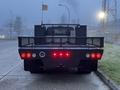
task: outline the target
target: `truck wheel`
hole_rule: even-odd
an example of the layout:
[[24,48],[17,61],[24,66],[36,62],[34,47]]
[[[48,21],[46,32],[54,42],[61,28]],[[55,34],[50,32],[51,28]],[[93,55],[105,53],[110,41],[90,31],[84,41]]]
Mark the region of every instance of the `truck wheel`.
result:
[[43,67],[43,63],[39,61],[34,61],[31,63],[30,72],[34,74],[40,73],[43,73],[44,71]]
[[30,61],[24,60],[24,69],[25,71],[29,71],[30,69]]
[[93,71],[97,71],[98,65],[98,61],[93,61],[92,64],[92,69]]
[[85,61],[80,61],[80,62],[78,66],[78,73],[89,74],[92,72],[91,65],[91,61],[87,60]]

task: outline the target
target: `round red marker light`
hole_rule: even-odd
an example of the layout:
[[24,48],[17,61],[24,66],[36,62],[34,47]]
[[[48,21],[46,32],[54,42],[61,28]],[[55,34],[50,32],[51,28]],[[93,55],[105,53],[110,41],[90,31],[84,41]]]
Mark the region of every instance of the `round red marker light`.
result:
[[67,52],[65,55],[67,56],[65,57],[70,57],[70,53]]
[[57,53],[55,52],[54,51],[52,55],[54,59],[55,58],[57,57]]
[[60,51],[59,56],[62,57],[63,55],[62,51],[61,53]]
[[22,59],[25,59],[26,57],[26,53],[21,53],[21,55],[20,55]]
[[96,59],[96,54],[94,53],[92,53],[91,56],[92,59]]
[[96,53],[96,58],[100,59],[101,58],[101,54],[100,53]]
[[32,53],[28,52],[27,54],[26,52],[26,56],[28,59],[32,58]]

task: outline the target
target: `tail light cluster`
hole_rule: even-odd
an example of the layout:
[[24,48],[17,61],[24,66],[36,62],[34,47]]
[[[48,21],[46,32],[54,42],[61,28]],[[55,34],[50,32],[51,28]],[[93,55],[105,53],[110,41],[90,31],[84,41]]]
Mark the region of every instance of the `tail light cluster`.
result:
[[21,54],[20,52],[20,57],[23,59],[30,59],[35,55],[30,52],[22,52]]
[[[25,59],[23,60],[29,59],[36,58],[37,54],[36,56],[36,53],[28,52],[21,52],[20,55],[21,59]],[[44,58],[46,55],[46,53],[42,51],[39,53],[39,57],[42,58]]]
[[[55,59],[68,59],[72,57],[72,52],[70,51],[52,51],[51,53],[51,57]],[[33,59],[31,58],[36,58],[36,53],[28,52],[21,52],[20,55],[21,59],[28,60]],[[94,60],[98,60],[102,58],[102,53],[87,53],[86,55],[86,59],[87,58]],[[42,51],[39,53],[39,57],[42,58],[44,58],[46,55],[46,53]]]
[[86,56],[87,58],[91,58],[92,59],[97,60],[102,58],[102,54],[100,53],[89,53],[91,54],[87,53]]
[[70,51],[53,51],[51,54],[52,58],[58,58],[56,59],[61,58],[70,58],[72,54]]

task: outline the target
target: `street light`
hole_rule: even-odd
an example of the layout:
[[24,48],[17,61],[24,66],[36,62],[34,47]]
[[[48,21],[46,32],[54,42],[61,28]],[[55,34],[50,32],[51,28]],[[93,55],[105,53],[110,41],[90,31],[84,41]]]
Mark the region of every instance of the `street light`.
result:
[[98,19],[101,20],[105,20],[106,18],[106,13],[104,11],[100,11],[98,14]]
[[101,24],[101,35],[104,35],[105,34],[106,26],[105,28],[107,17],[107,13],[104,11],[100,11],[97,16],[97,17]]
[[71,19],[70,14],[70,10],[66,5],[62,4],[58,4],[58,6],[60,6],[65,7],[68,12],[68,21],[70,24],[70,17]]
[[97,16],[98,19],[101,23],[104,28],[107,18],[107,13],[104,11],[100,11]]

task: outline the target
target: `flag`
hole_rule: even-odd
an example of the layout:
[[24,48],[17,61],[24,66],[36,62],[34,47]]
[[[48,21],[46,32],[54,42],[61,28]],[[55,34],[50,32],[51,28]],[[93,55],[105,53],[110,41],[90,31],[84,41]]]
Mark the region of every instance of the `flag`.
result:
[[48,11],[48,5],[43,4],[42,7],[42,11]]

